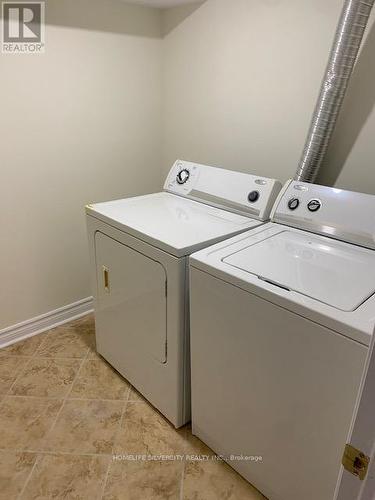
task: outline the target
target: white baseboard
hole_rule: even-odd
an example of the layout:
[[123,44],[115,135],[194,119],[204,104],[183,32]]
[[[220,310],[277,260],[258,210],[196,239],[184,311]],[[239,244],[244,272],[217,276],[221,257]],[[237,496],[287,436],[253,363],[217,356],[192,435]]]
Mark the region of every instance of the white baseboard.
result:
[[5,347],[19,341],[43,332],[88,314],[93,311],[93,297],[89,297],[39,316],[0,330],[0,348]]

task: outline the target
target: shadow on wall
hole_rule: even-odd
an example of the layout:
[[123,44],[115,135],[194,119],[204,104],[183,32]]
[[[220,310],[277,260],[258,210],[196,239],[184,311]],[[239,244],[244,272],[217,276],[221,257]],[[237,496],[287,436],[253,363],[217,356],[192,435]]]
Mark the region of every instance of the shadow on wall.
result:
[[317,182],[320,184],[331,186],[335,184],[356,141],[369,116],[372,112],[375,104],[375,24],[373,24],[365,41],[356,65],[348,90],[328,152],[319,176]]
[[174,7],[163,10],[163,25],[162,32],[163,36],[167,36],[170,33],[179,25],[199,8],[207,0],[201,0],[188,4]]
[[[161,13],[156,9],[143,7],[138,5],[128,4],[121,0],[46,0],[46,24],[102,32],[106,32],[154,38],[159,38],[162,36],[161,21]],[[154,22],[160,14],[160,22]]]
[[[102,32],[106,32],[153,38],[161,38],[172,30],[205,2],[201,1],[169,9],[160,9],[127,3],[123,0],[46,0],[46,24]],[[159,22],[154,21],[159,17]]]

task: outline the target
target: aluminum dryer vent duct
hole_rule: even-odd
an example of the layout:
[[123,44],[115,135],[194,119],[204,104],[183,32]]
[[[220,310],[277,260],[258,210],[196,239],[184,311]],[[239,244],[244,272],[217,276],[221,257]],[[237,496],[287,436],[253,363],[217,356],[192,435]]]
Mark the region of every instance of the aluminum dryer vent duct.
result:
[[305,145],[304,149],[295,178],[297,181],[314,182],[318,173],[327,150],[349,82],[373,5],[375,0],[346,0],[338,25],[325,74]]

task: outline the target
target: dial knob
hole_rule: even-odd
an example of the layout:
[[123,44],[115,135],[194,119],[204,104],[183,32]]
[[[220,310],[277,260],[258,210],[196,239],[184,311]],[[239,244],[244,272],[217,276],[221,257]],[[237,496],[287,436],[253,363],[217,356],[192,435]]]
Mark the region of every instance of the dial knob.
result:
[[322,204],[320,200],[316,199],[313,199],[309,201],[308,206],[308,210],[311,212],[316,212],[321,208]]
[[297,209],[299,207],[300,203],[299,199],[297,198],[293,198],[289,200],[288,204],[288,208],[293,211]]
[[190,176],[190,173],[188,169],[182,169],[177,175],[176,179],[178,184],[182,185],[186,183],[188,180]]
[[250,203],[254,203],[259,200],[260,195],[259,191],[253,190],[255,191],[250,192],[248,196],[248,200]]

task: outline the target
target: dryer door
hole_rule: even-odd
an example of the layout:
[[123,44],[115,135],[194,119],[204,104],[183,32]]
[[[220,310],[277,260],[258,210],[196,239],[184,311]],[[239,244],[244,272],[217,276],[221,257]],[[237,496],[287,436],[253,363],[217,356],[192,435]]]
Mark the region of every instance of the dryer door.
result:
[[167,279],[165,269],[160,263],[97,231],[95,236],[97,275],[97,313],[96,317],[98,350],[121,372],[125,370],[129,377],[140,369],[142,364],[146,362],[148,357],[152,357],[161,363],[165,363],[167,359],[166,347],[167,343],[167,312],[166,285]]

